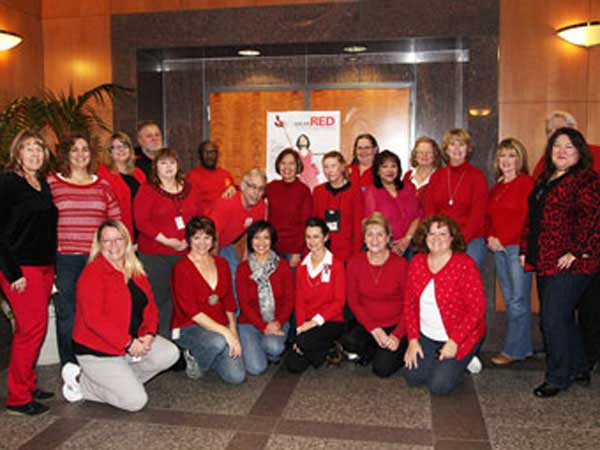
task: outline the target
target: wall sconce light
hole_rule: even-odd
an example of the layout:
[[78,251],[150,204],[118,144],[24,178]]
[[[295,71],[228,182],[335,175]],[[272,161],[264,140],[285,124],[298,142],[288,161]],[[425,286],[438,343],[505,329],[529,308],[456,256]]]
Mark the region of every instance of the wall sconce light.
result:
[[0,51],[8,50],[18,45],[22,42],[23,38],[18,34],[3,30],[0,30]]
[[239,56],[253,57],[260,56],[261,54],[261,52],[259,50],[255,49],[247,48],[249,49],[242,49],[237,52]]
[[490,108],[469,108],[468,112],[470,116],[477,117],[483,117],[488,116],[492,113]]
[[350,46],[346,46],[343,48],[344,52],[353,54],[366,52],[367,51],[367,47],[363,45],[348,45]]
[[557,30],[558,36],[567,41],[575,45],[586,47],[589,47],[600,44],[600,21],[581,23],[561,28]]

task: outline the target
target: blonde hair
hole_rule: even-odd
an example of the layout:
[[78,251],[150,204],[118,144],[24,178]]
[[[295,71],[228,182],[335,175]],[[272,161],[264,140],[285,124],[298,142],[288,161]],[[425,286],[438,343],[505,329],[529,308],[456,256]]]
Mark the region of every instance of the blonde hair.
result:
[[126,172],[131,175],[135,169],[135,155],[133,146],[132,142],[130,138],[124,131],[118,131],[111,135],[104,149],[104,162],[111,172],[114,172],[116,169],[111,153],[113,141],[117,140],[118,141],[129,149],[129,155],[126,161]]
[[431,145],[433,152],[433,159],[434,157],[433,166],[436,169],[442,167],[443,163],[443,157],[439,147],[437,143],[434,139],[427,136],[420,136],[416,140],[410,155],[410,163],[411,167],[416,168],[418,167],[417,158],[417,147],[422,143],[427,143]]
[[443,137],[441,149],[443,158],[445,162],[448,162],[447,149],[450,144],[453,140],[457,140],[463,143],[467,146],[467,152],[466,159],[468,162],[471,158],[474,150],[473,145],[472,139],[470,135],[467,131],[463,129],[458,128],[446,131]]
[[128,279],[135,276],[146,275],[142,264],[135,253],[129,232],[123,223],[118,220],[110,219],[103,222],[98,228],[95,233],[88,260],[90,264],[102,252],[101,247],[101,236],[104,229],[108,227],[116,229],[124,239],[126,244],[124,259],[124,270],[125,274]]
[[364,239],[366,232],[368,226],[374,225],[378,225],[382,227],[385,231],[388,236],[392,236],[392,230],[390,225],[386,218],[379,212],[375,211],[370,216],[363,219],[362,222],[362,234]]
[[526,148],[522,142],[515,138],[506,138],[499,143],[497,149],[493,169],[494,167],[494,176],[496,181],[500,180],[502,176],[502,172],[499,167],[498,163],[500,154],[502,150],[515,150],[518,159],[517,174],[528,174],[529,171]]
[[32,139],[44,150],[44,161],[37,173],[38,177],[43,177],[47,170],[50,159],[50,153],[41,135],[36,131],[24,129],[19,132],[14,138],[11,144],[9,152],[9,160],[4,169],[8,172],[13,172],[24,176],[22,165],[20,158],[20,152],[27,140]]

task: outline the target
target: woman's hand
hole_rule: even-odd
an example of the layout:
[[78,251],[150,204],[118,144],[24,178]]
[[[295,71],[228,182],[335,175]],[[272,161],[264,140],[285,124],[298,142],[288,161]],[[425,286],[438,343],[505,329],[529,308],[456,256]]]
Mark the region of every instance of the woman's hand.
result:
[[284,334],[278,321],[272,321],[267,323],[267,325],[264,330],[264,335],[270,335],[283,336]]
[[519,263],[521,267],[521,268],[525,269],[526,259],[525,255],[519,255]]
[[442,347],[439,351],[439,360],[450,359],[455,357],[457,352],[458,348],[457,344],[451,339],[449,339]]
[[565,270],[570,268],[573,263],[576,259],[576,258],[572,253],[568,252],[558,259],[557,265],[560,270]]
[[143,347],[144,345],[145,353],[147,353],[151,350],[153,341],[154,340],[154,336],[150,334],[146,335],[137,339],[142,343]]
[[393,352],[397,351],[399,347],[400,341],[395,335],[390,334],[388,337],[388,341],[387,342],[386,347],[389,351]]
[[505,249],[497,237],[490,236],[487,240],[487,245],[489,249],[493,252],[501,251],[505,250]]
[[410,370],[414,368],[418,368],[418,358],[423,359],[424,357],[423,351],[418,339],[410,339],[404,358],[406,368]]
[[160,232],[155,238],[156,241],[177,251],[184,251],[187,247],[187,241],[174,238],[169,238],[165,236]]
[[290,255],[289,264],[291,268],[293,268],[297,267],[300,262],[301,258],[299,253],[295,253]]
[[298,335],[309,330],[319,325],[312,319],[305,322],[299,327],[297,327],[297,335]]
[[20,293],[24,292],[27,286],[27,281],[25,277],[22,277],[10,284],[10,289]]
[[229,356],[234,359],[240,357],[242,353],[242,349],[241,344],[239,338],[236,333],[234,333],[227,329],[227,332],[223,335],[228,345],[229,349]]
[[387,348],[389,338],[387,334],[381,327],[377,327],[377,328],[372,329],[371,334],[377,343],[377,345],[381,348]]
[[392,242],[391,247],[392,245],[392,251],[398,255],[402,255],[406,250],[409,246],[411,242],[411,238],[410,238],[406,236],[402,238]]

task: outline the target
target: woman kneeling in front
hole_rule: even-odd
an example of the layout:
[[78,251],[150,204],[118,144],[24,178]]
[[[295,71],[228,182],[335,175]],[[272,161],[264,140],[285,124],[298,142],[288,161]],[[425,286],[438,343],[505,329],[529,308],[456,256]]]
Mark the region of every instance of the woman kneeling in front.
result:
[[412,386],[426,384],[433,394],[447,395],[462,382],[464,372],[472,361],[485,333],[485,295],[479,271],[473,259],[465,253],[465,243],[456,223],[447,216],[437,215],[428,218],[421,224],[415,236],[415,243],[420,253],[410,262],[404,311],[409,344],[404,358],[405,366],[403,373],[408,384]]
[[73,334],[73,345],[79,366],[68,362],[62,369],[64,398],[71,402],[85,399],[108,404],[129,411],[138,411],[146,405],[148,398],[143,384],[160,372],[167,369],[177,361],[179,352],[172,343],[156,334],[158,323],[158,313],[150,286],[141,264],[135,255],[128,230],[120,221],[108,220],[101,224],[95,234],[88,262],[77,283],[77,295],[76,312]]

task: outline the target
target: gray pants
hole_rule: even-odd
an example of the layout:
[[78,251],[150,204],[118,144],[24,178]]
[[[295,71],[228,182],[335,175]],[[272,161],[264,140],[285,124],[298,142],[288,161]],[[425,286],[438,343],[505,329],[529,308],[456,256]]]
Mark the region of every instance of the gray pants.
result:
[[147,403],[148,397],[143,384],[160,372],[172,366],[179,359],[179,351],[173,343],[157,335],[153,342],[151,351],[142,357],[140,361],[134,362],[130,355],[111,357],[99,357],[91,355],[76,355],[77,359],[82,370],[80,378],[80,385],[84,399],[108,404],[117,408],[132,412],[141,410]]

